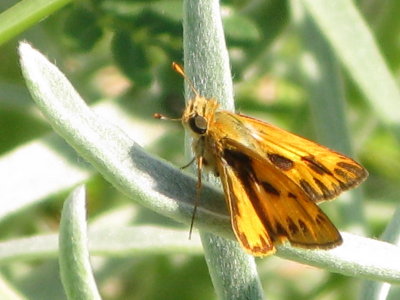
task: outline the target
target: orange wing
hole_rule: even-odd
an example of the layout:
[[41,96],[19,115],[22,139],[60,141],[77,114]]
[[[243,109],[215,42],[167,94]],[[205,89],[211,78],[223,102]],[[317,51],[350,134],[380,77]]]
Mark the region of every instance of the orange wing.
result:
[[340,234],[328,218],[300,187],[282,172],[276,172],[274,166],[248,156],[238,149],[226,139],[226,149],[223,153],[221,161],[217,162],[227,201],[230,209],[233,228],[238,239],[246,250],[253,255],[259,256],[272,254],[275,250],[274,245],[287,241],[296,246],[307,248],[315,248],[328,249],[341,244],[342,240]]
[[[226,128],[226,120],[230,123],[234,122],[241,128],[242,134],[239,136],[247,136],[246,141],[242,138],[233,136],[232,140],[238,141],[237,146],[241,151],[247,151],[247,155],[251,157],[257,156],[259,160],[271,164],[275,168],[270,171],[283,172],[288,177],[306,193],[312,201],[318,202],[335,198],[342,192],[356,186],[363,181],[368,175],[366,169],[352,159],[342,154],[301,137],[264,122],[242,115],[234,114],[227,112],[219,112],[223,118],[219,118],[221,122],[219,126]],[[231,136],[225,135],[228,139]]]
[[210,140],[218,141],[214,151],[218,172],[221,178],[230,211],[233,228],[238,239],[244,248],[253,255],[259,256],[271,254],[275,251],[274,245],[287,241],[296,246],[311,249],[315,248],[328,249],[341,244],[342,240],[339,232],[328,218],[314,202],[333,198],[343,191],[353,187],[365,179],[368,174],[366,170],[354,160],[320,145],[263,122],[244,116],[221,111],[215,114],[214,122],[209,132]]

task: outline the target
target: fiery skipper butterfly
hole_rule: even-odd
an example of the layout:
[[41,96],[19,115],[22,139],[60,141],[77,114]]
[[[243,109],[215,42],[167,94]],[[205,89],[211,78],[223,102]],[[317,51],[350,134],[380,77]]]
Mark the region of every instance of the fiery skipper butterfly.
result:
[[[288,241],[292,245],[308,249],[330,249],[343,243],[340,233],[316,203],[337,197],[340,193],[356,186],[368,177],[368,171],[351,158],[313,142],[264,122],[244,115],[218,110],[218,102],[214,99],[208,99],[200,95],[186,76],[181,66],[173,62],[173,68],[188,81],[195,95],[188,103],[180,120],[193,137],[193,148],[198,168],[198,190],[201,186],[201,172],[203,167],[221,178],[226,201],[230,212],[233,230],[242,247],[249,253],[256,256],[270,255],[275,252],[275,245]],[[166,118],[157,113],[155,118]]]

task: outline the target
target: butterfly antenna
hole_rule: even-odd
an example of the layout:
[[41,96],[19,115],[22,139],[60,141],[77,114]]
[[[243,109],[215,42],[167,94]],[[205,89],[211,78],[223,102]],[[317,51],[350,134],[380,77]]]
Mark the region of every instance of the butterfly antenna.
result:
[[195,95],[198,97],[200,96],[199,92],[195,89],[193,82],[188,78],[184,71],[184,69],[182,66],[175,62],[172,62],[172,66],[173,70],[180,74],[187,82],[189,85],[189,86]]
[[181,118],[171,118],[159,113],[154,113],[153,116],[154,118],[164,120],[177,121],[181,121]]

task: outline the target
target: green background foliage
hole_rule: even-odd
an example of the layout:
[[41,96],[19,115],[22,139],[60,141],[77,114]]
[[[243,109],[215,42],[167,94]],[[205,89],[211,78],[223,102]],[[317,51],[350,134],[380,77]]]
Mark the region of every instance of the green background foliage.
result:
[[[44,54],[63,72],[86,102],[106,120],[118,126],[149,153],[180,166],[185,165],[183,131],[179,124],[154,120],[151,114],[158,112],[178,118],[184,106],[183,80],[169,68],[172,61],[183,62],[182,1],[91,0],[82,2],[30,0],[20,1],[3,0],[0,4],[0,239],[0,264],[1,299],[67,299],[68,288],[61,285],[56,233],[69,231],[59,226],[64,202],[75,186],[84,183],[86,187],[87,215],[93,272],[100,295],[106,299],[216,299],[216,295],[197,234],[188,242],[188,225],[176,222],[139,204],[143,193],[122,193],[106,180],[56,133],[34,103],[21,73],[17,43],[23,39]],[[398,224],[393,214],[398,206],[400,158],[399,143],[400,99],[397,88],[400,46],[398,42],[400,4],[394,0],[353,2],[342,0],[318,5],[311,1],[232,1],[221,1],[221,11],[233,78],[236,109],[349,154],[358,159],[368,170],[371,176],[361,188],[322,206],[340,230],[378,239],[386,229],[383,239],[398,244]],[[360,278],[341,275],[274,256],[256,260],[265,298],[272,299],[375,299],[384,292],[388,285],[366,282]],[[73,222],[74,209],[65,204],[63,214]],[[387,299],[396,299],[397,289],[393,288]],[[161,211],[165,202],[157,203],[157,211]],[[85,232],[81,219],[76,226]],[[69,264],[60,259],[61,269]],[[82,299],[97,298],[94,293]]]

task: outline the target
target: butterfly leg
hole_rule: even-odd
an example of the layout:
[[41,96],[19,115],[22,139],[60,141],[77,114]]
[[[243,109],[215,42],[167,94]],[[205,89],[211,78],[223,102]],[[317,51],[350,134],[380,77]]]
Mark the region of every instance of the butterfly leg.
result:
[[179,168],[182,170],[185,169],[191,165],[196,159],[196,157],[193,157],[190,161],[190,162]]
[[199,203],[201,189],[202,183],[202,174],[203,160],[203,156],[199,156],[194,158],[197,160],[197,176],[198,178],[196,186],[196,194],[193,212],[191,222],[189,234],[189,239],[191,238],[195,217]]

